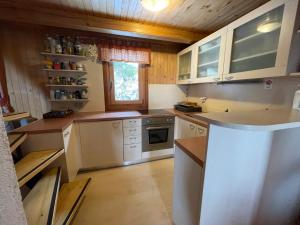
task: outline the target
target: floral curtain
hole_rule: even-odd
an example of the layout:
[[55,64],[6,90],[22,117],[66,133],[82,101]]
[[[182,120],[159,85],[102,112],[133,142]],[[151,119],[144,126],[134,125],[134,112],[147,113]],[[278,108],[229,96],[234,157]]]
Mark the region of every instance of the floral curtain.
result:
[[110,39],[108,40],[100,40],[98,44],[98,57],[100,61],[110,62],[111,61],[117,61],[132,62],[146,65],[150,65],[151,63],[151,52],[150,47],[145,47],[143,43],[140,43],[133,41],[114,39]]

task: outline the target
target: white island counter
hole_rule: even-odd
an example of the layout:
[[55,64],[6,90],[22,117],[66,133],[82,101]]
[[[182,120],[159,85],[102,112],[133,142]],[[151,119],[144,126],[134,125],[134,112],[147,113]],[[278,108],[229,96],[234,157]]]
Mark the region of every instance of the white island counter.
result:
[[265,111],[210,113],[197,114],[193,117],[208,123],[208,131],[206,154],[203,167],[204,175],[199,174],[203,180],[203,184],[200,189],[201,195],[201,200],[199,225],[284,225],[295,224],[300,212],[300,112],[296,110],[263,110]]

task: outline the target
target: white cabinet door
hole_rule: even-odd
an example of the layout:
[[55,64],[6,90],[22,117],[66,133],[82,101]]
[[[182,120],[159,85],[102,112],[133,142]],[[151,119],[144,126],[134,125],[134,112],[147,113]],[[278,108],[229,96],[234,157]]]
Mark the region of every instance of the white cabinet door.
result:
[[66,128],[63,132],[63,137],[65,152],[67,170],[68,172],[69,182],[73,180],[76,176],[78,171],[80,168],[82,163],[81,160],[80,140],[79,139],[78,125],[77,124],[73,124]]
[[228,26],[226,50],[223,80],[227,81],[232,80],[248,79],[268,77],[281,76],[286,75],[288,60],[294,29],[297,10],[298,0],[273,0],[260,7],[230,24]]
[[197,136],[196,135],[196,127],[197,125],[195,124],[180,118],[177,118],[177,127],[176,125],[177,130],[176,133],[177,139],[193,137]]
[[82,162],[84,168],[101,167],[107,167],[112,166],[119,165],[123,163],[123,141],[122,120],[116,121],[91,122],[79,123],[80,129],[80,134],[82,153]]
[[192,81],[195,77],[196,76],[196,72],[195,68],[196,60],[195,62],[196,56],[195,45],[192,45],[178,53],[177,58],[178,62],[177,77],[177,84],[185,84],[192,83]]
[[223,69],[225,52],[226,41],[227,27],[225,27],[212,34],[196,43],[195,46],[196,46],[197,56],[196,65],[191,65],[196,67],[197,74],[196,72],[196,77],[193,81],[193,83],[199,83],[216,82],[221,81],[223,73]]
[[176,225],[199,225],[200,215],[201,197],[203,182],[203,171],[202,167],[198,164],[179,148],[175,147],[174,177],[173,194],[173,220]]

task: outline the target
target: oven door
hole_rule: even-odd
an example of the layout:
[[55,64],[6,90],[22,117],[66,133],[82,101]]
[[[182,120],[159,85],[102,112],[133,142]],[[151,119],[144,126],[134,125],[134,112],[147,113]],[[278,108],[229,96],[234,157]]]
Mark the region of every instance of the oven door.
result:
[[174,142],[174,125],[167,124],[167,125],[157,126],[155,125],[151,126],[151,125],[147,126],[143,126],[143,132],[142,139],[143,147],[142,151],[145,152],[160,150],[173,148]]

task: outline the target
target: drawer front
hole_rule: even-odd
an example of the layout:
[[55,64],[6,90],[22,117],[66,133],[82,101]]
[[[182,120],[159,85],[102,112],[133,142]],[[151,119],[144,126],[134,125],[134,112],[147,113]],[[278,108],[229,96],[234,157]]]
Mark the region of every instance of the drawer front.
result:
[[124,144],[126,145],[137,144],[142,142],[142,140],[141,135],[137,135],[139,136],[130,136],[124,137]]
[[126,119],[128,120],[123,120],[123,127],[128,127],[126,128],[135,127],[141,127],[141,119]]
[[131,128],[124,128],[124,137],[133,136],[140,136],[141,134],[141,127],[133,127]]
[[132,161],[141,160],[142,155],[141,144],[133,144],[131,145],[124,145],[124,161]]

